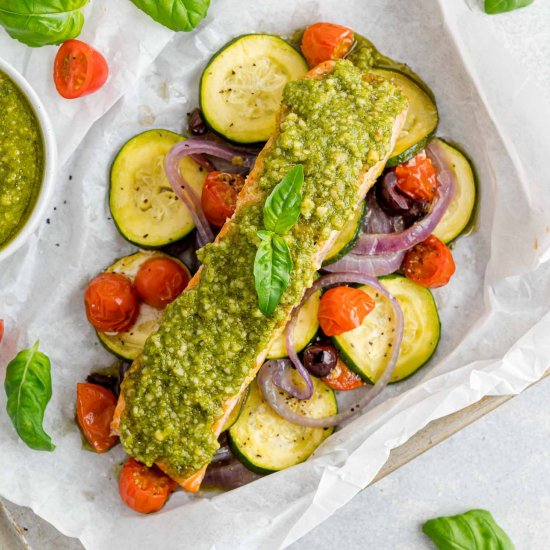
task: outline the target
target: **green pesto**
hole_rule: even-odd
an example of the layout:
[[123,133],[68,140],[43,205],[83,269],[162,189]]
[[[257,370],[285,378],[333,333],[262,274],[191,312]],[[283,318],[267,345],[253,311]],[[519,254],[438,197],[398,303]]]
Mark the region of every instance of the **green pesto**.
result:
[[33,208],[40,188],[44,165],[42,137],[38,121],[28,101],[13,81],[5,74],[0,71],[0,248],[8,243],[25,223]]
[[[123,385],[126,407],[121,420],[121,442],[127,452],[146,464],[161,460],[173,476],[187,476],[209,462],[218,445],[211,427],[222,414],[223,401],[237,393],[262,350],[268,345],[276,326],[285,320],[290,309],[298,303],[305,289],[311,285],[316,271],[311,258],[333,230],[340,230],[354,212],[359,199],[357,181],[363,169],[370,167],[387,154],[396,117],[405,108],[406,100],[394,86],[382,79],[364,80],[362,72],[347,61],[338,61],[332,73],[322,80],[308,79],[287,83],[282,100],[288,109],[278,135],[264,160],[264,167],[258,181],[260,199],[241,208],[222,239],[203,248],[199,253],[203,266],[200,282],[168,306],[159,330],[147,340],[142,356],[130,371]],[[289,285],[273,315],[266,318],[258,308],[253,272],[254,259],[260,240],[255,233],[263,228],[263,203],[274,187],[293,165],[304,165],[305,176],[301,214],[296,224],[284,237],[292,254],[294,266]]]

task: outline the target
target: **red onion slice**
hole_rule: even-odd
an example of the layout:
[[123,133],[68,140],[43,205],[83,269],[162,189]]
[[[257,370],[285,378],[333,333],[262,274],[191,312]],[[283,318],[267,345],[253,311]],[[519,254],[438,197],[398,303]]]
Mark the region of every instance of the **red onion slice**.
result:
[[165,161],[165,167],[168,179],[174,192],[190,211],[197,229],[197,239],[200,247],[214,240],[214,234],[211,227],[202,210],[200,198],[182,177],[179,168],[180,161],[187,156],[191,157],[202,166],[209,168],[213,165],[201,156],[207,154],[235,163],[237,158],[239,166],[251,167],[255,159],[254,155],[242,152],[222,144],[213,142],[203,138],[191,138],[175,145],[168,154]]
[[323,268],[324,271],[335,273],[356,273],[368,275],[375,277],[391,274],[397,271],[401,265],[406,252],[401,251],[387,254],[375,255],[361,255],[353,253],[349,253],[340,260]]
[[433,231],[441,220],[451,201],[454,193],[455,185],[453,173],[444,161],[439,144],[433,141],[427,146],[426,151],[436,170],[438,183],[438,193],[430,212],[422,219],[403,231],[396,233],[388,233],[382,232],[371,234],[363,233],[360,237],[358,243],[352,251],[357,254],[378,255],[407,250],[426,239]]
[[345,283],[357,283],[369,285],[375,288],[390,300],[395,313],[396,322],[391,355],[382,375],[373,386],[365,386],[365,395],[352,407],[343,412],[332,416],[321,418],[310,418],[294,411],[288,406],[287,397],[281,394],[273,381],[278,367],[271,362],[264,363],[258,374],[257,380],[264,397],[274,411],[284,418],[294,423],[310,427],[326,427],[338,425],[359,413],[360,409],[364,409],[385,387],[391,378],[398,360],[404,329],[404,319],[402,310],[397,301],[375,278],[365,275],[346,273],[337,273],[324,276],[318,279],[304,295],[303,301],[307,300],[310,296],[320,288]]

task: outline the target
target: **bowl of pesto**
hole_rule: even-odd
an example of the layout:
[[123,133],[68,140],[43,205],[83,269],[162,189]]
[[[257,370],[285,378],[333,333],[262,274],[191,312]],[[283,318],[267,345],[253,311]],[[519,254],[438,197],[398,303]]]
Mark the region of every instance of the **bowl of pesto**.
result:
[[43,104],[28,82],[12,67],[0,58],[0,263],[23,245],[37,227],[45,212],[52,194],[57,155],[55,138],[49,118]]

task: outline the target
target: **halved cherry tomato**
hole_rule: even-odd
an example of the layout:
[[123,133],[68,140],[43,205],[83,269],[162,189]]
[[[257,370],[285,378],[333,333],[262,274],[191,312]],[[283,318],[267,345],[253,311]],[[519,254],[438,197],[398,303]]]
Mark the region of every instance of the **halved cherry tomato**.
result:
[[362,324],[364,318],[373,310],[375,303],[373,299],[367,294],[356,288],[344,286],[329,289],[324,293],[321,299],[319,308],[318,317],[321,328],[327,336],[339,335],[343,333],[354,329]]
[[0,342],[1,344],[4,334],[4,322],[1,318],[0,320]]
[[307,27],[303,35],[301,45],[302,52],[308,63],[311,69],[324,61],[341,58],[349,51],[354,41],[354,35],[352,30],[344,26],[323,22],[319,22]]
[[106,451],[117,443],[118,437],[111,435],[110,425],[114,415],[117,399],[113,392],[103,387],[96,384],[86,383],[77,383],[76,419],[86,439],[93,447],[96,452],[101,453]]
[[62,97],[69,99],[75,99],[95,92],[107,81],[109,71],[106,60],[96,49],[81,41],[72,39],[64,43],[57,52],[54,63],[54,82],[57,90]]
[[394,170],[397,180],[397,186],[401,192],[415,200],[425,200],[430,202],[434,199],[437,188],[437,184],[436,171],[426,153],[423,151],[405,163],[398,165]]
[[170,493],[176,488],[177,484],[159,469],[156,466],[148,467],[138,462],[133,458],[129,458],[123,466],[119,482],[119,493],[122,500],[127,506],[136,511],[142,513],[149,513],[157,511],[163,507],[167,500]]
[[86,313],[88,320],[97,330],[111,332],[124,332],[132,326],[139,312],[139,302],[137,296],[129,279],[120,273],[105,272],[95,277],[89,284],[85,292]]
[[218,171],[212,171],[206,176],[201,198],[201,204],[205,215],[210,223],[217,227],[222,227],[227,219],[232,216],[236,208],[237,196],[244,185],[245,181],[243,176],[236,174],[231,174]]
[[406,253],[403,263],[403,269],[407,278],[422,286],[430,288],[436,288],[446,285],[455,271],[455,264],[450,249],[434,235],[430,235],[427,239],[414,247]]
[[171,259],[167,258],[151,258],[144,263],[140,268],[136,276],[134,283],[135,289],[140,298],[147,304],[158,309],[162,309],[177,298],[183,291],[187,285],[190,279],[190,274],[183,266]]
[[325,377],[322,379],[333,389],[339,391],[346,391],[355,389],[363,385],[364,383],[358,375],[352,371],[339,359],[333,370]]

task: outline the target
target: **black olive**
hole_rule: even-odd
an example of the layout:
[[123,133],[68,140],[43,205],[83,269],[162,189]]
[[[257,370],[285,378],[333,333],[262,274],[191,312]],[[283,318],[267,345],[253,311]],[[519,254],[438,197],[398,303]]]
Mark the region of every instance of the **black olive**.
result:
[[331,372],[336,365],[338,360],[338,354],[335,348],[331,345],[314,344],[305,349],[303,355],[304,365],[310,374],[317,377],[325,377]]
[[103,387],[117,394],[118,377],[110,375],[99,373],[91,373],[86,377],[86,382],[98,385]]
[[206,134],[208,130],[206,125],[203,119],[200,109],[196,108],[189,114],[188,122],[188,126],[189,132],[193,135],[202,135]]

